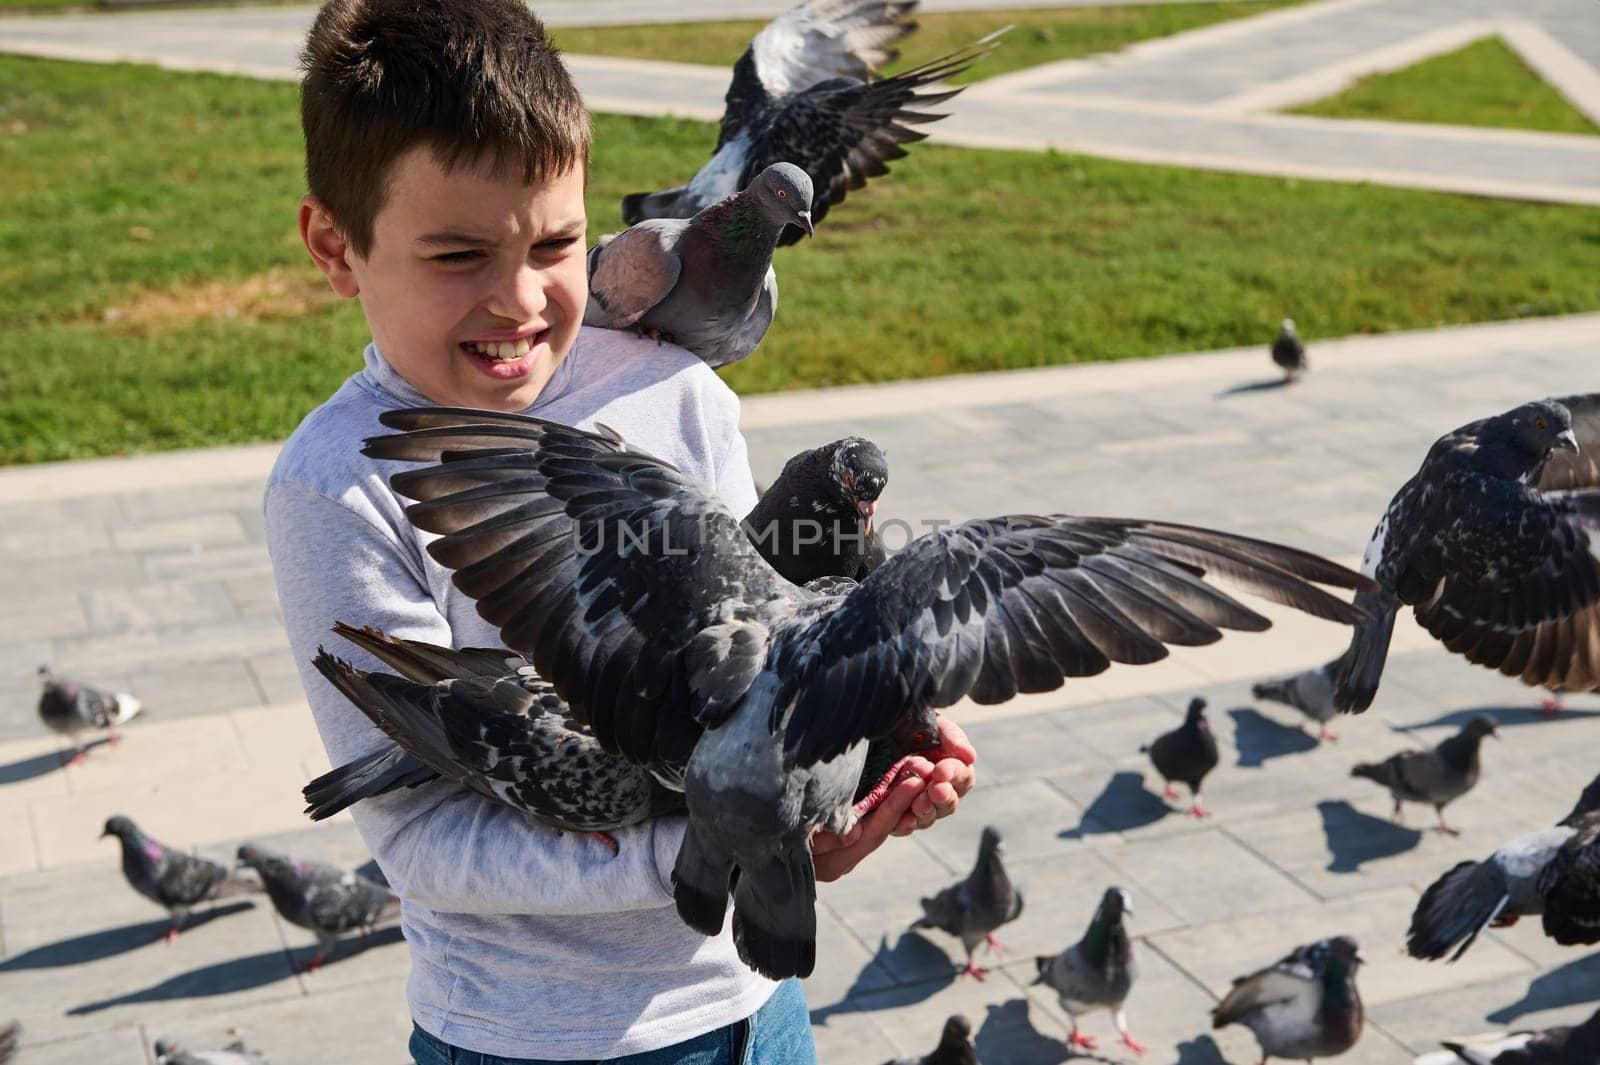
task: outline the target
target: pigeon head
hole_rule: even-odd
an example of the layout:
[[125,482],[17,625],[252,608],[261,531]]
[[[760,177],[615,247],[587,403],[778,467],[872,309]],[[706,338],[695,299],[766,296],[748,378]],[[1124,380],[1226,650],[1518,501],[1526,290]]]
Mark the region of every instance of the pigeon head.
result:
[[980,844],[980,855],[991,854],[998,855],[1002,849],[1002,839],[999,830],[993,826],[987,826],[983,829]]
[[1462,734],[1469,737],[1480,740],[1487,736],[1497,736],[1497,725],[1494,719],[1488,715],[1480,714],[1468,722],[1462,729]]
[[155,1041],[154,1051],[158,1059],[171,1055],[182,1053],[183,1047],[178,1041],[169,1037],[163,1037]]
[[246,843],[239,847],[236,855],[238,863],[251,867],[265,879],[293,879],[297,876],[294,864],[290,858],[254,844]]
[[749,189],[764,215],[778,226],[793,225],[800,227],[809,235],[814,234],[811,212],[813,196],[813,182],[805,170],[791,163],[777,163],[767,167],[755,178]]
[[1281,324],[1281,331],[1285,334],[1292,336],[1296,334],[1296,327],[1292,318],[1284,318]]
[[919,711],[906,715],[890,733],[887,739],[894,748],[910,753],[924,750],[937,746],[941,740],[936,712],[930,707],[924,707]]
[[1098,907],[1097,918],[1110,923],[1117,923],[1125,916],[1132,916],[1133,912],[1130,899],[1127,892],[1118,886],[1112,886],[1106,890]]
[[1191,701],[1186,710],[1185,725],[1204,729],[1208,728],[1205,713],[1207,702],[1204,698],[1196,696]]
[[870,530],[878,499],[887,482],[888,474],[886,455],[871,441],[858,437],[848,437],[829,446],[834,450],[829,472],[833,487],[843,501],[858,512],[866,529]]
[[965,1016],[959,1015],[953,1015],[947,1019],[943,1033],[945,1037],[964,1040],[970,1039],[972,1032],[971,1022]]
[[1560,403],[1546,400],[1526,404],[1484,422],[1479,433],[1478,462],[1487,471],[1499,477],[1533,480],[1552,451],[1561,450],[1576,453],[1579,449],[1573,430],[1570,411]]
[[139,829],[129,818],[123,815],[114,815],[105,821],[100,838],[114,836],[122,840],[131,840],[137,838],[140,834]]
[[1312,965],[1317,969],[1325,973],[1331,978],[1347,978],[1353,975],[1357,967],[1366,961],[1360,954],[1357,942],[1350,936],[1337,936],[1322,941],[1313,948]]

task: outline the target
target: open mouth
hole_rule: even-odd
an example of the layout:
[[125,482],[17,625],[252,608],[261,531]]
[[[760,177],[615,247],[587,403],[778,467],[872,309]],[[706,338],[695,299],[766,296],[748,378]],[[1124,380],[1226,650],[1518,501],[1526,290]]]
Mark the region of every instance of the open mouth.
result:
[[477,364],[492,376],[501,377],[519,376],[527,372],[531,365],[531,353],[540,345],[548,340],[550,330],[546,329],[535,334],[506,340],[478,341],[466,341],[459,344],[461,350],[472,357]]

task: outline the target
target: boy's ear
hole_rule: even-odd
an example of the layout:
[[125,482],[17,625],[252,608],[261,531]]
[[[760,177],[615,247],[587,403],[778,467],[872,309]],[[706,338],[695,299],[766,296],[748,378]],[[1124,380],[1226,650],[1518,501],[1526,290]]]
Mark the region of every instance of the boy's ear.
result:
[[302,239],[315,264],[327,276],[334,291],[340,296],[348,298],[359,295],[359,283],[351,267],[354,250],[326,206],[316,196],[306,195],[300,202],[298,220]]

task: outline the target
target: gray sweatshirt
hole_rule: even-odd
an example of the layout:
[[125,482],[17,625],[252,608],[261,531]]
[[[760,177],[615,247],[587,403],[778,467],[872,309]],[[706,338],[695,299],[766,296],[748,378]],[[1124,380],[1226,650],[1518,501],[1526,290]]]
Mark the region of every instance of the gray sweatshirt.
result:
[[[402,922],[413,960],[407,995],[413,1016],[423,1028],[449,1043],[489,1055],[570,1060],[614,1057],[668,1046],[746,1017],[763,1005],[775,986],[738,961],[729,930],[710,940],[683,926],[672,904],[670,874],[684,827],[679,817],[618,831],[619,855],[589,837],[530,826],[521,815],[443,781],[359,802],[352,810],[356,826],[403,901]],[[309,665],[319,644],[367,669],[382,666],[328,634],[333,621],[375,626],[394,635],[456,646],[501,646],[498,636],[426,552],[385,479],[395,469],[360,455],[362,438],[387,432],[377,421],[382,410],[429,403],[368,346],[365,368],[307,416],[288,441],[269,479],[265,503],[267,539],[291,647],[325,748],[334,765],[356,759],[389,741]],[[672,463],[710,487],[741,518],[756,502],[736,397],[714,372],[683,349],[610,330],[585,329],[528,414],[587,428],[604,422],[636,446]]]

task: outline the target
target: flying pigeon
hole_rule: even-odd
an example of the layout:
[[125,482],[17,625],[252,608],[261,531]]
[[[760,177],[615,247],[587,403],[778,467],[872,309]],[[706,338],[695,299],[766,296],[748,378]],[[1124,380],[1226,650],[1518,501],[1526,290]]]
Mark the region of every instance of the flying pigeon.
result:
[[17,1021],[13,1021],[0,1029],[0,1065],[6,1065],[14,1059],[21,1042],[22,1025]]
[[296,966],[296,973],[312,973],[324,963],[341,933],[358,928],[364,944],[369,930],[387,917],[398,912],[399,900],[387,887],[330,864],[294,859],[255,844],[244,844],[238,849],[237,860],[257,871],[277,911],[285,920],[314,932],[318,941],[317,951],[309,961]]
[[1210,571],[1287,605],[1348,625],[1359,617],[1350,605],[1309,582],[1353,588],[1362,578],[1315,555],[1228,534],[1145,520],[1023,516],[970,521],[921,536],[844,594],[819,594],[785,581],[760,558],[735,518],[715,497],[671,466],[626,446],[613,432],[592,433],[526,416],[446,408],[385,411],[381,421],[402,433],[369,439],[364,453],[380,459],[440,463],[395,474],[390,481],[416,527],[443,535],[427,548],[511,648],[527,654],[605,747],[641,764],[685,764],[689,825],[675,865],[675,899],[686,924],[710,936],[721,930],[733,888],[735,941],[747,965],[774,979],[812,972],[815,948],[814,875],[808,844],[815,828],[844,832],[863,811],[852,803],[869,739],[909,726],[926,730],[935,710],[966,696],[987,704],[1106,670],[1112,661],[1149,662],[1165,657],[1167,644],[1196,645],[1219,640],[1223,628],[1262,630],[1271,622],[1206,583]]
[[1452,652],[1532,685],[1582,692],[1600,686],[1600,491],[1600,393],[1530,403],[1460,428],[1436,440],[1418,472],[1393,496],[1366,549],[1361,570],[1380,586],[1356,597],[1371,620],[1358,624],[1336,680],[1336,703],[1341,710],[1359,712],[1370,706],[1378,688],[1396,615],[1402,605],[1411,605],[1418,623]]
[[1350,776],[1369,779],[1388,788],[1394,800],[1394,818],[1400,819],[1403,801],[1429,804],[1435,808],[1438,818],[1437,830],[1452,835],[1460,834],[1445,822],[1443,808],[1475,787],[1480,773],[1480,745],[1484,737],[1497,735],[1495,721],[1487,715],[1478,715],[1455,734],[1431,749],[1400,752],[1380,763],[1361,763],[1352,768]]
[[1510,925],[1522,916],[1545,915],[1546,931],[1565,944],[1600,942],[1600,779],[1598,775],[1572,813],[1554,827],[1518,837],[1481,862],[1464,861],[1444,874],[1424,892],[1412,916],[1406,948],[1413,957],[1434,961],[1450,953],[1450,961],[1459,960],[1485,927]]
[[1172,801],[1178,797],[1177,784],[1181,782],[1190,788],[1193,799],[1189,814],[1197,818],[1209,816],[1201,803],[1200,792],[1202,781],[1220,762],[1218,746],[1205,715],[1206,700],[1196,696],[1189,704],[1183,725],[1163,734],[1142,750],[1150,755],[1153,764],[1166,782],[1165,798]]
[[1355,981],[1356,970],[1363,961],[1354,939],[1341,935],[1298,948],[1277,963],[1248,976],[1236,978],[1230,991],[1213,1010],[1213,1027],[1219,1029],[1235,1022],[1250,1028],[1261,1046],[1264,1062],[1271,1057],[1307,1060],[1336,1056],[1349,1050],[1358,1040],[1364,1026],[1364,1010]]
[[1124,1005],[1137,974],[1137,962],[1133,945],[1124,926],[1124,918],[1133,914],[1127,893],[1120,886],[1107,888],[1082,939],[1056,955],[1035,957],[1039,977],[1034,981],[1053,987],[1072,1024],[1069,1047],[1098,1050],[1096,1039],[1080,1032],[1078,1016],[1100,1009],[1111,1010],[1123,1044],[1141,1056],[1146,1050],[1129,1032]]
[[1600,1060],[1600,1010],[1580,1025],[1554,1027],[1540,1031],[1522,1031],[1488,1039],[1474,1040],[1469,1043],[1444,1041],[1445,1051],[1417,1058],[1416,1065],[1593,1065]]
[[1002,839],[998,830],[990,826],[984,828],[974,869],[965,879],[940,891],[937,895],[919,900],[925,915],[913,924],[912,928],[936,928],[959,938],[966,951],[966,964],[962,973],[982,981],[988,970],[977,966],[973,953],[980,942],[985,942],[998,953],[1004,948],[993,932],[1021,915],[1024,899],[1009,879],[1002,860]]
[[972,1029],[969,1019],[960,1015],[953,1015],[946,1020],[938,1046],[927,1055],[918,1058],[894,1059],[884,1065],[980,1065],[972,1041]]
[[[714,155],[686,185],[622,198],[622,221],[630,225],[652,218],[687,218],[748,184],[755,175],[772,164],[789,160],[804,170],[819,193],[813,205],[815,223],[851,191],[888,172],[888,162],[905,156],[902,145],[927,136],[913,127],[945,117],[923,110],[951,99],[962,90],[933,87],[960,73],[993,48],[993,36],[891,77],[875,78],[876,69],[898,56],[892,45],[917,27],[907,17],[916,0],[812,0],[790,9],[759,32],[734,67]],[[799,231],[791,226],[779,240],[784,246],[799,240]]]
[[886,456],[873,442],[857,437],[849,437],[793,456],[745,519],[744,526],[753,545],[771,567],[791,583],[802,584],[824,577],[863,578],[887,557],[883,545],[872,524],[878,499],[889,477]]
[[1252,686],[1253,698],[1278,702],[1292,707],[1319,724],[1319,740],[1334,741],[1338,739],[1326,725],[1338,713],[1334,703],[1334,678],[1341,664],[1341,659],[1336,659],[1324,665],[1283,679],[1260,682]]
[[811,231],[812,182],[802,169],[780,161],[760,171],[742,190],[707,206],[688,219],[647,219],[620,233],[601,239],[588,253],[589,298],[583,323],[613,329],[632,328],[683,346],[714,368],[736,363],[753,353],[772,323],[778,301],[778,286],[770,261],[781,231],[790,223]]
[[1274,363],[1284,371],[1286,383],[1292,383],[1308,369],[1304,344],[1297,335],[1294,320],[1285,317],[1282,322],[1280,331],[1271,346],[1271,356]]
[[236,1040],[220,1050],[202,1051],[187,1051],[176,1039],[162,1038],[155,1042],[154,1049],[157,1065],[265,1065],[267,1059],[261,1052],[247,1048],[242,1040]]
[[73,740],[75,750],[66,764],[72,765],[82,762],[87,754],[80,734],[87,729],[106,729],[108,742],[115,744],[119,742],[115,726],[126,723],[141,711],[140,701],[126,693],[111,693],[64,678],[55,678],[47,665],[40,665],[38,671],[43,688],[38,704],[38,712],[42,721],[55,732],[67,735]]
[[115,836],[120,844],[122,872],[130,885],[139,893],[167,909],[173,922],[162,938],[170,944],[178,937],[193,907],[203,903],[261,890],[261,885],[249,878],[236,875],[223,865],[198,856],[171,849],[146,835],[126,816],[114,815],[105,822],[100,838]]

